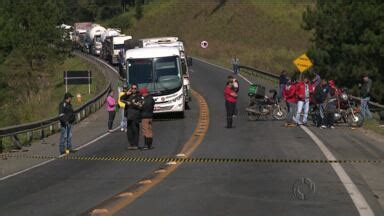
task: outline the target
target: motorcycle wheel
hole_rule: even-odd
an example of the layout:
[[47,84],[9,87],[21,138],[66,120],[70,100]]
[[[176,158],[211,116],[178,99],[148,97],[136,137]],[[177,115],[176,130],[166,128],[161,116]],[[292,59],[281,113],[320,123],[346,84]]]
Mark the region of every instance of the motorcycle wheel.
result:
[[352,113],[351,115],[350,113],[347,118],[347,122],[349,127],[362,127],[364,122],[364,118],[362,114],[360,112],[356,112],[353,117]]
[[278,120],[282,120],[286,119],[287,115],[286,109],[285,111],[283,108],[278,109],[280,108],[276,107],[273,110],[273,111],[272,115],[274,119]]
[[257,114],[252,112],[248,112],[248,119],[252,121],[255,121],[259,119],[260,118],[260,114]]

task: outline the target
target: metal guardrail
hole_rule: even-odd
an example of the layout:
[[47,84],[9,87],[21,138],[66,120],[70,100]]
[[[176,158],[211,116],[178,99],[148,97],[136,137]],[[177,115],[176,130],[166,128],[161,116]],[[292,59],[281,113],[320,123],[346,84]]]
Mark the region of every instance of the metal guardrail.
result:
[[[21,134],[26,136],[24,137],[29,144],[36,138],[42,140],[49,135],[51,135],[60,130],[61,127],[58,116],[30,123],[0,128],[0,154],[4,148],[3,143],[7,139],[15,146],[21,148],[20,138]],[[76,119],[75,123],[77,123],[84,119],[91,114],[95,112],[103,106],[106,100],[107,95],[111,89],[111,83],[109,82],[102,92],[79,107],[74,110],[76,115]],[[104,65],[88,57],[87,58],[87,54],[77,53],[75,52],[74,54],[80,57],[84,58],[95,65],[97,69],[101,72],[105,74],[105,70],[111,70]]]
[[[255,76],[273,83],[276,86],[278,86],[279,77],[278,75],[267,72],[247,66],[241,65],[239,67],[240,71],[241,69],[245,69],[244,73],[249,73],[253,76]],[[380,109],[384,109],[384,105],[370,101],[369,104],[375,107]],[[355,96],[352,96],[350,97],[357,101],[360,101],[360,98]]]

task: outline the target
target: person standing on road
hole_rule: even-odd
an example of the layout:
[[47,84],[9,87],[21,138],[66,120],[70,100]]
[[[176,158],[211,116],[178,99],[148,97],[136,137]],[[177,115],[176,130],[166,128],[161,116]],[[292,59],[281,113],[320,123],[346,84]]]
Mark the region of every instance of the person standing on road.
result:
[[145,150],[148,149],[152,149],[153,138],[152,123],[154,108],[155,102],[153,98],[149,93],[147,88],[144,87],[140,89],[140,93],[142,97],[141,117],[142,119],[141,127],[144,138],[144,145],[143,149]]
[[75,116],[73,108],[71,103],[73,96],[71,93],[65,93],[64,98],[64,99],[59,105],[59,120],[61,125],[60,136],[60,141],[59,148],[60,154],[64,154],[66,153],[73,152],[72,147],[72,125],[75,121]]
[[[235,91],[238,95],[239,89],[239,84],[238,80],[231,75],[230,74],[227,78],[228,83],[229,82],[232,82],[232,87],[233,91]],[[237,103],[236,103],[234,115],[234,117],[237,117],[238,113]]]
[[[313,89],[307,77],[305,77],[303,82],[299,82],[296,86],[296,95],[298,100],[296,117],[297,125],[306,125],[308,116],[310,99]],[[302,121],[300,119],[303,108],[304,110],[304,115]]]
[[314,79],[312,80],[312,84],[315,89],[318,85],[320,85],[322,81],[320,75],[320,74],[321,73],[317,72],[316,71]]
[[122,96],[127,94],[128,90],[128,88],[127,87],[123,87],[122,91],[119,93],[118,104],[120,108],[119,110],[121,118],[120,123],[120,128],[122,132],[127,130],[126,123],[125,110],[125,103],[122,102],[121,99]]
[[283,96],[285,101],[286,101],[288,112],[286,125],[287,127],[292,126],[293,126],[295,122],[293,118],[296,112],[297,101],[296,94],[296,87],[294,82],[289,78],[286,79],[288,80],[283,92]]
[[367,74],[364,74],[363,77],[363,83],[361,87],[361,93],[360,91],[361,101],[361,106],[360,108],[362,113],[365,119],[366,118],[371,119],[372,117],[372,115],[369,109],[369,105],[368,105],[370,100],[370,96],[372,85],[372,81]]
[[240,66],[240,61],[235,55],[234,57],[231,62],[231,63],[233,67],[233,72],[236,76],[238,74],[239,64]]
[[112,131],[113,124],[116,112],[116,101],[113,96],[115,91],[111,90],[106,100],[107,104],[108,118],[108,132],[111,133]]
[[227,116],[227,124],[226,128],[232,128],[233,122],[233,115],[235,114],[237,98],[238,97],[237,93],[233,90],[233,82],[228,81],[224,91],[225,104]]
[[287,79],[286,72],[287,71],[283,70],[280,75],[279,80],[279,86],[278,99],[281,100],[283,96],[283,93],[285,86],[286,85],[288,80]]
[[132,84],[130,89],[127,94],[122,96],[121,100],[125,103],[126,110],[127,126],[127,136],[129,144],[128,150],[137,150],[138,148],[140,132],[140,122],[141,118],[140,114],[141,104],[141,96],[138,94],[137,89],[138,88],[137,84]]
[[334,124],[335,120],[334,115],[337,109],[337,107],[340,107],[340,102],[338,96],[338,89],[337,89],[334,81],[330,79],[329,84],[329,90],[327,95],[326,114],[326,124],[327,128],[335,129],[334,128]]
[[327,97],[328,93],[329,90],[327,81],[324,78],[321,82],[321,84],[315,87],[314,93],[313,95],[314,101],[316,104],[316,109],[317,107],[316,114],[316,120],[315,118],[316,126],[318,127],[322,127],[320,128],[325,129],[327,124],[327,122],[325,114],[325,109],[326,105],[325,101]]

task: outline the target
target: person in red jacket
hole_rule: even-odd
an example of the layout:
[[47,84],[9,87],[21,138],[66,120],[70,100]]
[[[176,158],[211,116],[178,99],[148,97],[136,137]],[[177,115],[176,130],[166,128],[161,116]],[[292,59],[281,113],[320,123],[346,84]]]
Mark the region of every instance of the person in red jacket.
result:
[[296,84],[297,83],[293,82],[289,77],[288,80],[283,91],[283,96],[285,101],[286,101],[288,112],[286,126],[293,126],[295,122],[294,123],[293,117],[296,112],[297,106],[296,108],[297,103],[296,92]]
[[[309,81],[309,80],[306,76],[303,81],[304,82],[298,82],[296,86],[296,97],[298,101],[297,104],[297,109],[296,118],[295,118],[298,125],[306,125],[308,116],[310,99],[313,92],[313,88]],[[301,120],[301,114],[303,110],[304,108],[304,115],[302,121]]]
[[227,124],[226,128],[232,128],[233,120],[233,115],[235,114],[237,98],[238,94],[234,91],[233,86],[233,82],[229,81],[228,81],[226,86],[224,90],[225,105],[227,114]]

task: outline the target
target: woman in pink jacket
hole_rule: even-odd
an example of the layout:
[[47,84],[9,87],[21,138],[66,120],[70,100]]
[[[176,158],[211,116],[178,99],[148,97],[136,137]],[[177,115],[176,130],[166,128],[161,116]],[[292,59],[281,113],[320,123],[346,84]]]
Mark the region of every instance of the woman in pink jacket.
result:
[[109,115],[108,122],[108,131],[111,132],[112,132],[113,123],[115,116],[115,111],[116,101],[113,96],[114,94],[113,90],[112,89],[108,96],[106,102],[107,100],[107,110]]

